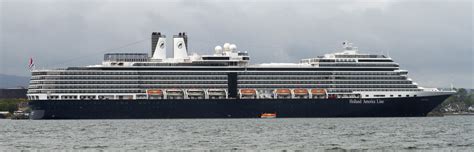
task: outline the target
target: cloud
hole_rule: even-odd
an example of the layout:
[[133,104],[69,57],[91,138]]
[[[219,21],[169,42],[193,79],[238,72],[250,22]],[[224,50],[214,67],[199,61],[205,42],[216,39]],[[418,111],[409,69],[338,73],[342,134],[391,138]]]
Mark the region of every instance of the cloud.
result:
[[[28,75],[26,60],[31,56],[35,58],[38,66],[47,68],[69,66],[76,66],[100,63],[103,52],[150,52],[150,43],[147,39],[152,31],[160,31],[169,37],[179,32],[187,32],[190,37],[189,45],[192,52],[211,53],[214,46],[229,42],[237,44],[238,48],[249,52],[253,63],[278,62],[297,62],[301,59],[331,53],[340,48],[340,43],[345,40],[352,41],[360,48],[361,52],[390,54],[400,64],[402,69],[408,69],[411,77],[422,86],[447,87],[452,83],[456,86],[474,88],[473,76],[472,1],[405,1],[385,0],[381,1],[363,0],[347,1],[349,0],[287,1],[215,1],[207,0],[204,1],[3,1],[1,7],[1,59],[0,74]],[[119,47],[139,40],[144,40],[136,45]],[[168,56],[173,54],[168,50]]]

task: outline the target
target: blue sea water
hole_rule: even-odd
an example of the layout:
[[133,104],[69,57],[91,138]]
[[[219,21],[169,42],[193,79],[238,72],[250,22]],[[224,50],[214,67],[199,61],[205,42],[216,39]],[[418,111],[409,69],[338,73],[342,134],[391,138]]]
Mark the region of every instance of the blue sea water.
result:
[[48,151],[52,150],[85,151],[98,151],[135,150],[139,151],[150,150],[179,151],[193,150],[204,151],[220,150],[229,151],[253,150],[262,151],[376,151],[384,150],[391,151],[423,151],[427,150],[436,151],[474,151],[474,116],[447,116],[443,117],[389,118],[327,118],[275,119],[161,119],[139,120],[4,120],[0,120],[0,149],[5,151],[16,150],[37,150]]

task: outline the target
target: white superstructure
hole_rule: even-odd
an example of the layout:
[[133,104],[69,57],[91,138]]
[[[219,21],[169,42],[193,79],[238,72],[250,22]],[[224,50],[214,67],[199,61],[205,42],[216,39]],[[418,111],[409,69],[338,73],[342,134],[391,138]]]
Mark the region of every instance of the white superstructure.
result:
[[432,96],[450,94],[454,91],[443,91],[436,89],[427,89],[420,87],[407,77],[408,71],[399,69],[399,64],[394,62],[391,58],[383,55],[375,55],[359,53],[357,48],[346,42],[340,52],[328,54],[313,58],[303,59],[298,63],[270,63],[249,65],[250,57],[246,51],[239,51],[236,45],[228,43],[214,48],[214,54],[208,55],[188,54],[187,35],[183,33],[173,36],[173,58],[166,58],[166,36],[156,32],[152,36],[152,55],[141,53],[112,53],[106,54],[101,65],[82,67],[70,67],[65,69],[43,70],[33,70],[27,97],[31,100],[110,100],[133,99],[221,99],[232,98],[229,94],[231,93],[228,73],[235,73],[237,77],[238,98],[273,99],[292,99],[365,98],[392,98]]

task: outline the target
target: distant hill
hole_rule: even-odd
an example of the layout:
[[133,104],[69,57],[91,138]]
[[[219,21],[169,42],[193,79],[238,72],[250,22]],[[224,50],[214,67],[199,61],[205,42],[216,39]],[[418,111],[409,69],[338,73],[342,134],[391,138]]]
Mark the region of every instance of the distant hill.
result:
[[0,100],[3,99],[14,99],[23,98],[23,99],[27,98],[26,93],[27,95],[27,89],[0,89]]
[[20,76],[8,75],[0,74],[0,88],[20,88],[22,87],[27,88],[30,80],[30,77]]

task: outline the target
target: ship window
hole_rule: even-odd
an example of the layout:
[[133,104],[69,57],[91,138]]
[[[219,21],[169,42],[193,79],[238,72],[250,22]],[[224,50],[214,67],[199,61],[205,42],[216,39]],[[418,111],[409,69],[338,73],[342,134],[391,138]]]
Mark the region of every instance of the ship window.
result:
[[414,97],[417,97],[417,95],[414,95]]
[[401,97],[401,95],[398,95],[398,97]]
[[393,97],[393,95],[390,95],[390,97]]
[[369,97],[369,95],[364,95],[367,97]]
[[409,97],[409,95],[406,95],[406,97]]

